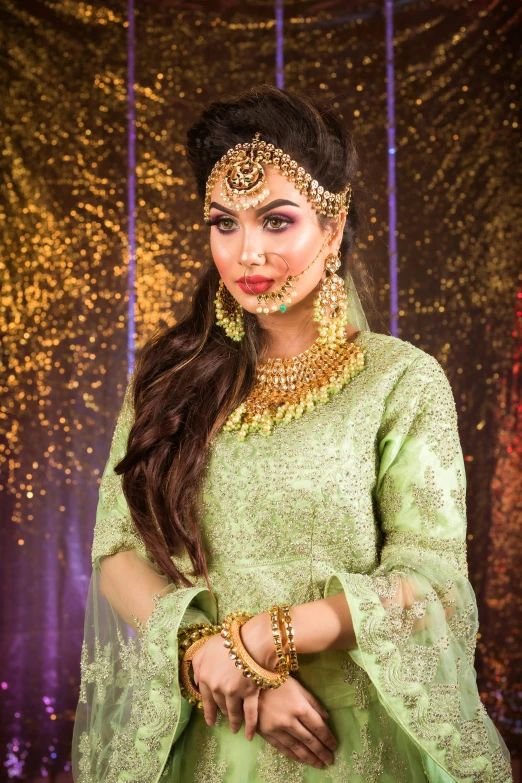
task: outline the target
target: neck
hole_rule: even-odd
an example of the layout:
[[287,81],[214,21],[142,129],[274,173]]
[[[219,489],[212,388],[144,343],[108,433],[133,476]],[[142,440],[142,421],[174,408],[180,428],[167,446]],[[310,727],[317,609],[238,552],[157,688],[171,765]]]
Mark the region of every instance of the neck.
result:
[[289,306],[285,313],[278,312],[268,315],[258,315],[259,322],[268,337],[266,348],[262,356],[262,361],[272,357],[291,358],[305,351],[318,337],[318,325],[313,319],[313,301],[316,294],[315,290],[308,294],[305,298],[296,304]]

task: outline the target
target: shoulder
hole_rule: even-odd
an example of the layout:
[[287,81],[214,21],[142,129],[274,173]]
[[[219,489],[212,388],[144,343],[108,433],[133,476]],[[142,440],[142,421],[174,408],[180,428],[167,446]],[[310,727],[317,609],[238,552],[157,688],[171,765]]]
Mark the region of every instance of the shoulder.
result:
[[368,381],[372,380],[374,385],[382,388],[386,397],[393,391],[395,397],[404,397],[418,398],[421,394],[441,392],[444,396],[453,395],[444,369],[436,357],[411,343],[391,335],[367,331],[361,333],[357,342],[365,350],[365,363],[368,374]]
[[387,367],[405,371],[410,368],[415,369],[443,368],[435,357],[412,343],[389,334],[383,334],[375,332],[363,331],[360,335],[358,342],[364,349],[370,364],[378,365],[382,368]]

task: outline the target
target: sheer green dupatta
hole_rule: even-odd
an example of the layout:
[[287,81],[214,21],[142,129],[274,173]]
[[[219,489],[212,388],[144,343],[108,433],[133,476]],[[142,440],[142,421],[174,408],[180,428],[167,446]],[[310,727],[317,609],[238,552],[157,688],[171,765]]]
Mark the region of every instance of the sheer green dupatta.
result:
[[358,646],[349,652],[354,662],[364,669],[378,690],[379,699],[391,716],[420,748],[429,780],[435,783],[450,781],[504,783],[512,780],[508,750],[481,703],[477,689],[474,656],[478,621],[475,595],[467,577],[466,548],[466,475],[457,425],[457,414],[452,390],[440,364],[426,353],[414,360],[388,397],[378,436],[379,470],[376,488],[376,504],[384,536],[380,565],[371,575],[337,572],[326,581],[325,597],[344,590],[352,615]]
[[[121,478],[114,473],[113,466],[125,455],[128,433],[133,421],[131,382],[127,388],[122,409],[117,422],[108,459],[101,482],[92,550],[93,568],[86,605],[84,639],[81,658],[81,684],[73,736],[72,756],[74,780],[78,783],[112,783],[116,781],[132,781],[136,783],[153,783],[160,778],[172,746],[186,726],[192,707],[181,696],[178,684],[177,637],[179,627],[195,622],[215,622],[214,604],[206,587],[178,588],[158,573],[133,525],[121,487]],[[105,556],[129,550],[136,552],[142,578],[144,564],[158,587],[148,595],[151,610],[144,619],[142,606],[133,606],[132,600],[126,600],[126,610],[135,629],[116,611],[100,589],[102,563]],[[126,566],[121,578],[121,590],[125,600],[125,587],[136,582],[138,575],[136,567]]]

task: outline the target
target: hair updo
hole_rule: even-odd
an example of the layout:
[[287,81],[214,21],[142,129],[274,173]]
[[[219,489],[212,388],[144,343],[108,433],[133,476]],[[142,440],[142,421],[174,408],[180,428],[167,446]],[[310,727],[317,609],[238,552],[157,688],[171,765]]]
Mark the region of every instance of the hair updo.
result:
[[[178,585],[192,586],[188,576],[204,576],[211,591],[201,529],[200,492],[206,466],[209,440],[219,430],[231,411],[243,401],[253,386],[258,358],[267,341],[254,313],[243,312],[245,335],[239,343],[232,341],[216,323],[214,305],[219,279],[217,268],[212,262],[203,272],[193,294],[190,310],[176,325],[158,330],[138,353],[133,380],[134,423],[129,434],[126,456],[115,466],[115,472],[123,475],[123,489],[135,527],[144,541],[149,555],[160,570]],[[203,208],[207,180],[215,163],[234,145],[251,141],[258,130],[264,140],[280,148],[294,159],[326,189],[335,194],[354,181],[358,165],[358,159],[354,141],[341,118],[331,107],[302,95],[262,84],[223,101],[212,102],[189,129],[187,135],[187,157],[195,177],[197,192]],[[341,243],[341,275],[349,268],[366,310],[374,310],[373,300],[359,266],[350,269],[359,220],[356,199],[352,196]],[[193,570],[184,573],[171,558],[188,554]],[[326,229],[332,219],[316,213],[321,228]]]

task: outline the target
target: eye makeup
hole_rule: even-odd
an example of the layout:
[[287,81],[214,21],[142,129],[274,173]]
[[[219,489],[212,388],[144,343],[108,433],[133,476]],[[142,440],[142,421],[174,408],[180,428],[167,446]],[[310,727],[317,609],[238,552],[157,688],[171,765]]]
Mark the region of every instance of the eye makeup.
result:
[[[272,220],[276,220],[286,224],[287,225],[277,228],[269,228],[268,231],[276,233],[280,233],[285,230],[296,221],[294,219],[286,215],[276,214],[275,213],[264,217],[263,222],[263,226]],[[228,215],[221,215],[206,222],[207,225],[212,226],[216,225],[218,227],[218,231],[223,234],[232,233],[233,229],[223,229],[219,226],[223,221],[228,220],[234,222],[234,219]]]

